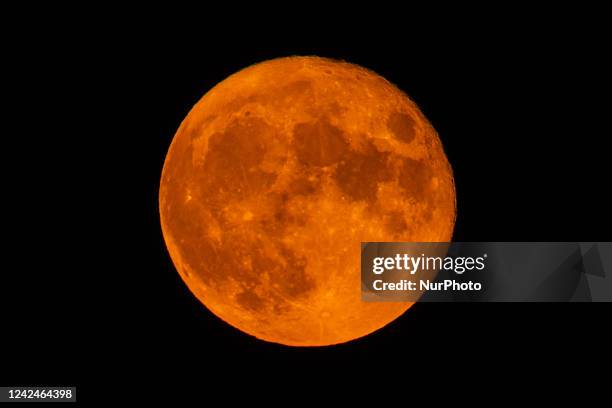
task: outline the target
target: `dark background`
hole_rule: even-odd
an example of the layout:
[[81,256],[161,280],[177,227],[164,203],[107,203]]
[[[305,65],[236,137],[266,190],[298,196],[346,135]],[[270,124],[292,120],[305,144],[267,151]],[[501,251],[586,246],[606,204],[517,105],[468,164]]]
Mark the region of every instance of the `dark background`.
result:
[[398,366],[409,375],[430,367],[441,376],[474,367],[480,371],[514,368],[532,373],[600,359],[599,339],[604,339],[610,307],[605,304],[417,304],[395,322],[368,336],[336,347],[292,348],[256,340],[219,320],[190,293],[174,268],[164,244],[159,223],[157,193],[165,154],[180,122],[203,94],[229,75],[253,63],[288,55],[314,55],[341,59],[367,67],[394,83],[415,101],[439,133],[454,172],[458,204],[454,241],[610,241],[609,180],[608,70],[605,26],[584,17],[579,28],[572,19],[542,18],[501,23],[491,19],[480,25],[462,24],[447,29],[410,29],[380,20],[369,26],[320,28],[317,24],[291,30],[291,26],[237,29],[238,23],[187,33],[172,31],[162,23],[132,29],[128,20],[104,26],[82,45],[74,41],[80,31],[61,30],[37,37],[31,48],[15,47],[29,58],[16,85],[26,88],[14,102],[21,114],[14,118],[5,162],[11,209],[7,214],[7,265],[2,284],[3,355],[0,370],[5,384],[77,384],[81,399],[96,399],[101,385],[114,384],[197,381],[199,376],[221,367],[237,373],[287,361],[300,370],[315,366],[319,376],[347,363],[383,371],[388,365]]

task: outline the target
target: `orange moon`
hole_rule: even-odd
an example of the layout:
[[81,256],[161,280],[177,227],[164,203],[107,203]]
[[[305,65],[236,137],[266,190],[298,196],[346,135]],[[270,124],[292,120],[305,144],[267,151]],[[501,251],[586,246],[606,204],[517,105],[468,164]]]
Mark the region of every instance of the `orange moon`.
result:
[[402,91],[375,73],[354,64],[317,57],[288,57],[262,62],[235,73],[212,88],[189,112],[175,135],[165,159],[159,194],[160,216],[164,239],[174,264],[189,289],[214,314],[231,325],[262,340],[294,346],[321,346],[347,342],[378,330],[404,313],[413,303],[361,302],[360,245],[362,241],[450,242],[456,214],[453,174],[437,133],[419,109]]

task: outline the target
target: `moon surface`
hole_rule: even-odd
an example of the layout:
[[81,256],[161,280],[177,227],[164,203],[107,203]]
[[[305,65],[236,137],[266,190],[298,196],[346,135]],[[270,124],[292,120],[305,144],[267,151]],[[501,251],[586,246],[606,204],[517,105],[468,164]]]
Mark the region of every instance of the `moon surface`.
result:
[[231,325],[262,340],[294,346],[318,346],[342,343],[375,332],[404,313],[413,303],[367,302],[361,301],[360,242],[366,241],[450,242],[456,213],[453,175],[437,133],[417,107],[402,91],[375,73],[357,65],[318,57],[286,57],[255,64],[232,75],[207,92],[188,114],[173,139],[164,163],[159,195],[162,232],[174,265],[193,294],[214,314]]

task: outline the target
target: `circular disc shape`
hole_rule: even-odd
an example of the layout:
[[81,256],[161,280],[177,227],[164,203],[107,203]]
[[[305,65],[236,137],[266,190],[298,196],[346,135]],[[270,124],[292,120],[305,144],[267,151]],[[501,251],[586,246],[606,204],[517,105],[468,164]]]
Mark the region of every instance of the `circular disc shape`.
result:
[[163,167],[159,200],[162,230],[171,258],[185,283],[198,299],[216,315],[233,326],[260,339],[292,346],[315,346],[337,344],[364,336],[388,324],[407,310],[413,303],[361,302],[360,249],[361,241],[390,241],[445,242],[451,239],[456,213],[453,175],[437,134],[419,109],[405,94],[377,74],[353,64],[315,57],[288,57],[256,64],[236,73],[215,86],[190,111],[174,137]]

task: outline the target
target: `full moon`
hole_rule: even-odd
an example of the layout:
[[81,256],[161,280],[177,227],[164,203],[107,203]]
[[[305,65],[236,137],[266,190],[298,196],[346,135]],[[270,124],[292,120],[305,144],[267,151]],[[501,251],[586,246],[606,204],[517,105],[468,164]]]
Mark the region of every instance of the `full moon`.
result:
[[319,57],[289,57],[266,61],[243,69],[217,84],[197,102],[179,127],[166,156],[160,184],[159,205],[163,235],[173,263],[191,292],[214,314],[236,328],[259,339],[291,346],[322,346],[346,342],[374,332],[401,316],[413,303],[365,302],[361,300],[360,243],[365,241],[450,242],[456,214],[453,174],[437,133],[413,101],[392,84],[374,72],[353,64]]

